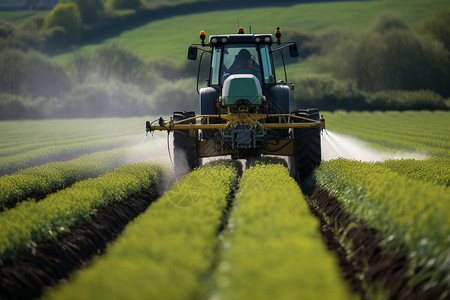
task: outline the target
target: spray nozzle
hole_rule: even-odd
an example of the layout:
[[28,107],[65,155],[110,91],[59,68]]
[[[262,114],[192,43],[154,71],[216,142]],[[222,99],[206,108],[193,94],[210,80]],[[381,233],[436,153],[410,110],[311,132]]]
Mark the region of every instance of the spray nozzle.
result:
[[322,135],[324,131],[327,135],[328,133],[325,127],[325,122],[324,115],[321,115],[320,122],[320,127]]

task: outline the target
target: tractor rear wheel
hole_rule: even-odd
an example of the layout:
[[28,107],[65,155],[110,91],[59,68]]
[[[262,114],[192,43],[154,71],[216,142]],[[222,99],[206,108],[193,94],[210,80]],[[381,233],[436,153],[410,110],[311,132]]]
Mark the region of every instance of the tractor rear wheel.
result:
[[[290,158],[291,174],[301,185],[310,185],[313,180],[312,176],[315,168],[319,166],[321,161],[321,145],[320,128],[301,128],[293,130],[295,139],[294,144],[294,157]],[[300,109],[293,112],[293,115],[319,121],[319,110],[314,108],[309,109]],[[303,123],[309,121],[298,119],[294,119],[294,122]]]
[[[174,173],[177,180],[181,179],[181,177],[185,175],[195,168],[199,166],[199,161],[196,150],[197,140],[197,136],[190,136],[189,130],[174,130],[173,138],[174,160]],[[173,121],[177,122],[190,117],[195,117],[195,111],[183,111],[181,112],[174,112],[173,117]],[[182,123],[195,123],[195,119],[191,121],[187,121]]]

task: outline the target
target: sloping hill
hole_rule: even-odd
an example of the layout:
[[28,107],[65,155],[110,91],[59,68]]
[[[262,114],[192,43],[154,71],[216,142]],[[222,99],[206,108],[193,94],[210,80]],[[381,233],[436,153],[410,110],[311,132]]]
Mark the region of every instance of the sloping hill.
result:
[[[284,33],[292,30],[319,31],[334,29],[361,30],[369,28],[380,15],[387,12],[401,16],[404,20],[413,25],[426,16],[428,12],[439,6],[449,5],[447,0],[432,0],[428,1],[418,0],[407,1],[399,0],[384,0],[380,1],[339,1],[301,4],[288,4],[275,6],[255,8],[222,10],[177,16],[149,22],[142,26],[130,30],[113,33],[107,37],[97,39],[83,47],[89,51],[105,43],[117,43],[130,50],[146,60],[158,57],[164,57],[176,62],[184,62],[186,58],[186,51],[189,44],[199,42],[198,34],[201,30],[205,30],[207,34],[217,34],[232,33],[236,31],[238,23],[247,29],[251,26],[253,31],[261,33],[272,32],[276,26],[280,26]],[[68,54],[58,57],[58,61],[64,61]],[[284,3],[292,3],[290,0]]]

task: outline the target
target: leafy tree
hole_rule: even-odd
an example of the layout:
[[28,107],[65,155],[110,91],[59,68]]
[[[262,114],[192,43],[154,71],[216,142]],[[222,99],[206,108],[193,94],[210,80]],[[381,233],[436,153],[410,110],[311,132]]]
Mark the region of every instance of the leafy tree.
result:
[[43,29],[48,29],[59,26],[65,29],[66,33],[68,37],[71,42],[75,42],[80,40],[82,32],[82,25],[83,27],[81,16],[77,4],[73,3],[63,3],[58,5],[45,17],[44,22]]
[[382,34],[390,30],[398,29],[402,29],[406,30],[410,29],[406,22],[399,17],[395,15],[391,14],[384,14],[379,17],[374,26],[373,30],[378,33]]
[[27,114],[27,109],[25,104],[25,100],[21,97],[16,95],[8,94],[0,94],[0,120],[5,120],[21,118],[25,117]]
[[146,71],[144,62],[137,56],[133,53],[115,44],[106,45],[96,49],[91,65],[95,66],[96,70],[100,77],[106,79],[115,78],[125,82],[129,82],[138,83]]
[[31,31],[35,31],[41,29],[43,25],[44,21],[44,16],[38,16],[28,19],[24,22],[18,26],[18,29]]
[[12,34],[15,28],[15,25],[12,23],[8,21],[4,20],[0,20],[0,38],[6,38]]
[[107,0],[107,6],[111,8],[112,9],[118,9],[116,10],[125,9],[133,9],[135,10],[139,8],[143,5],[142,0]]
[[356,81],[357,88],[367,92],[375,92],[383,90],[433,90],[445,97],[450,96],[450,88],[448,84],[450,76],[450,55],[441,44],[431,38],[418,35],[411,30],[399,19],[382,17],[372,30],[355,35],[353,39],[343,40],[327,53],[315,60],[319,67],[326,72],[331,72],[339,79]]
[[55,97],[59,96],[65,91],[70,88],[70,84],[68,76],[60,66],[51,62],[48,58],[41,54],[34,52],[26,53],[20,50],[14,49],[8,49],[0,53],[0,71],[0,93],[8,93],[33,97]]
[[104,5],[102,0],[62,0],[61,3],[74,3],[78,5],[78,8],[81,15],[82,20],[84,24],[91,24],[96,22],[100,18],[104,11]]
[[438,41],[442,42],[447,50],[450,51],[450,6],[446,6],[438,9],[434,11],[425,19],[419,24],[418,28],[419,32],[429,34]]

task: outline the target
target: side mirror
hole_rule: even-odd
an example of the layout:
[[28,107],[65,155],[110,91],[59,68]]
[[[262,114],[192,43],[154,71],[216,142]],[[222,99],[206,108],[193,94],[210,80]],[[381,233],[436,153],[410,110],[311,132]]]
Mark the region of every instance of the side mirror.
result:
[[197,47],[190,46],[188,50],[188,59],[191,60],[195,60],[197,59],[197,55],[198,49]]
[[289,44],[289,48],[290,56],[293,57],[297,57],[299,56],[299,52],[297,46],[297,44],[295,43],[290,45]]

